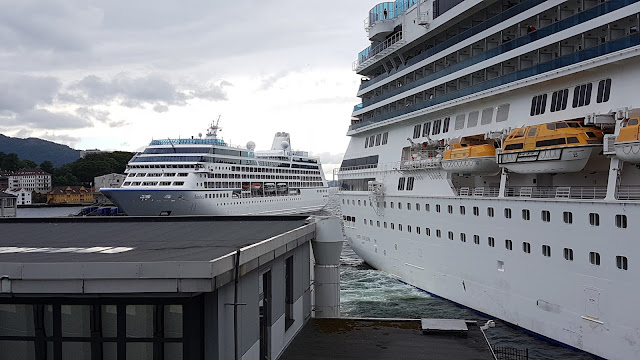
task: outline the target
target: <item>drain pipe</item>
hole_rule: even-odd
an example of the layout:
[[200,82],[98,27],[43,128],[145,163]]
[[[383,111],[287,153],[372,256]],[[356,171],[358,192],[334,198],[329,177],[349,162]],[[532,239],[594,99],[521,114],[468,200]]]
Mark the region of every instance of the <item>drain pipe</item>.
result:
[[236,250],[235,263],[234,286],[234,309],[233,313],[234,321],[234,359],[238,360],[239,351],[238,336],[238,293],[239,277],[240,249]]
[[341,219],[333,217],[315,217],[315,239],[311,242],[316,263],[314,267],[315,279],[314,283],[315,293],[315,318],[332,318],[339,317],[340,311],[340,288],[339,267],[340,255],[343,243],[343,237]]

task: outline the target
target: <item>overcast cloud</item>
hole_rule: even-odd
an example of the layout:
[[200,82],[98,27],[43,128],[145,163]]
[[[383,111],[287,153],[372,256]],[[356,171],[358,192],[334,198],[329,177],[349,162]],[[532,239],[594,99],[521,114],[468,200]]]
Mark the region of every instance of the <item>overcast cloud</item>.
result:
[[[131,134],[148,133],[148,137],[159,136],[180,130],[165,128],[163,124],[199,125],[223,113],[236,121],[225,126],[234,131],[237,122],[258,121],[256,131],[270,134],[273,129],[260,129],[265,119],[276,121],[283,128],[295,130],[300,118],[323,124],[315,133],[296,138],[297,143],[312,146],[325,134],[345,133],[352,107],[358,100],[355,96],[358,77],[348,71],[356,54],[368,44],[361,23],[375,1],[347,1],[303,2],[291,0],[272,0],[232,2],[201,0],[180,1],[174,0],[0,0],[0,132],[12,136],[27,134],[24,126],[30,126],[28,134],[86,147],[142,146],[147,140],[133,138]],[[345,141],[340,134],[339,149],[315,149],[316,153],[344,151]],[[118,133],[95,129],[122,129]]]

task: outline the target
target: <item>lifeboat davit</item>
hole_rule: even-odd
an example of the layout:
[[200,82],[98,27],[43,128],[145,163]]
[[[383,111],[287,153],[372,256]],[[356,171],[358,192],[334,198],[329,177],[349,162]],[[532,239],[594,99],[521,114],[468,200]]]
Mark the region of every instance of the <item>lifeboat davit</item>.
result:
[[581,171],[586,165],[593,151],[602,147],[603,134],[601,130],[592,126],[585,126],[579,121],[564,121],[524,127],[513,130],[503,143],[502,151],[497,157],[499,166],[504,167],[510,171],[523,174],[534,173],[564,173]]
[[468,138],[464,138],[456,143],[450,143],[444,153],[442,161],[442,168],[446,171],[462,174],[495,174],[499,172],[499,167],[496,162],[496,153],[494,144],[483,139]]
[[639,137],[640,127],[638,118],[633,118],[629,119],[625,119],[622,124],[618,135],[614,144],[614,149],[617,157],[624,161],[632,163],[640,163],[640,141]]

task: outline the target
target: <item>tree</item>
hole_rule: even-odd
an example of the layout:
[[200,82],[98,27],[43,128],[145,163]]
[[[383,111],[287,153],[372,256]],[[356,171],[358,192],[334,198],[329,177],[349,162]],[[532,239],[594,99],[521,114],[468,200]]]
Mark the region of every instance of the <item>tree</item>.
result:
[[37,166],[38,165],[34,162],[30,160],[21,160],[19,164],[19,168],[24,169],[35,169]]
[[1,163],[0,166],[3,170],[13,171],[15,171],[19,170],[20,162],[18,155],[14,153],[10,153],[5,156],[2,161],[2,165]]
[[44,171],[52,175],[55,173],[55,169],[51,161],[47,160],[40,164],[39,168]]

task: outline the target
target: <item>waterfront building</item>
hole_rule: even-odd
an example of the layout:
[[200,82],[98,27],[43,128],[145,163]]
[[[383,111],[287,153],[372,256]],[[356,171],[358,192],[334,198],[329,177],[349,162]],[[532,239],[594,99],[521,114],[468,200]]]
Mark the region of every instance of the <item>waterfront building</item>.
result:
[[8,194],[0,191],[0,218],[9,217],[16,217],[17,211],[17,203],[15,195]]
[[91,188],[86,188],[83,186],[63,186],[59,187],[56,187],[47,194],[47,203],[52,204],[75,203],[90,203],[94,202],[94,196]]
[[8,194],[15,195],[16,197],[17,205],[31,205],[32,203],[32,192],[25,189],[19,188],[17,189],[5,189],[4,192]]
[[[342,238],[338,220],[334,219],[330,231],[302,216],[282,217],[186,217],[13,219],[0,221],[3,232],[0,238],[0,289],[1,357],[9,359],[63,360],[70,359],[162,359],[169,360],[238,359],[253,360],[276,359],[316,310],[321,315],[338,306],[313,299],[326,288],[334,295],[338,293],[337,277],[314,290],[312,283],[311,248],[317,260],[327,254],[325,246],[332,248],[335,266],[321,265],[323,271],[329,269],[337,274]],[[328,232],[337,237],[331,242],[321,242]],[[324,276],[316,278],[315,285],[329,279]]]
[[21,188],[29,191],[33,191],[41,194],[45,194],[51,191],[52,187],[52,175],[40,169],[21,169],[15,172],[10,172],[5,175],[8,179],[7,187],[13,189]]

